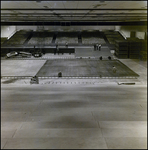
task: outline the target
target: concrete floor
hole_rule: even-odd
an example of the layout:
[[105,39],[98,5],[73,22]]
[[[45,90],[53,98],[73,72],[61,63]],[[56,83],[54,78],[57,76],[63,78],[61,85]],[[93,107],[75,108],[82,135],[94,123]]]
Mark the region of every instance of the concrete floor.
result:
[[[12,82],[7,79],[1,78],[1,149],[60,149],[137,149],[147,149],[147,66],[143,63],[137,62],[139,61],[129,59],[125,60],[122,59],[121,61],[131,69],[141,76],[136,79],[66,79],[62,78],[52,79],[39,79],[39,84],[34,84],[30,85],[30,79],[17,79]],[[10,76],[7,66],[11,65],[11,61],[13,61],[16,65],[18,75],[19,74],[25,73],[25,75],[33,75],[38,72],[39,68],[46,62],[42,59],[40,64],[38,60],[28,60],[24,61],[24,69],[26,64],[34,64],[34,69],[28,69],[32,70],[29,74],[18,68],[17,67],[21,60],[1,60],[1,64],[2,68],[1,73]],[[134,82],[136,85],[118,85],[117,82]]]
[[[55,59],[53,60],[47,60],[38,72],[37,75],[39,77],[56,77],[58,76],[58,72],[62,71],[62,76],[65,77],[105,77],[138,77],[138,75],[118,60],[105,60],[87,59]],[[113,73],[112,68],[114,66],[116,66],[117,70],[117,72],[115,73]]]
[[109,46],[102,46],[100,51],[98,50],[94,50],[94,47],[86,48],[75,48],[75,56],[78,57],[91,57],[100,58],[98,57],[102,56],[104,60],[105,57],[105,59],[109,57],[107,56],[113,57],[113,54],[111,53],[109,48],[107,47]]
[[21,60],[5,59],[6,60],[1,60],[1,76],[32,76],[36,75],[37,71],[39,71],[39,69],[43,66],[46,61],[47,60]]

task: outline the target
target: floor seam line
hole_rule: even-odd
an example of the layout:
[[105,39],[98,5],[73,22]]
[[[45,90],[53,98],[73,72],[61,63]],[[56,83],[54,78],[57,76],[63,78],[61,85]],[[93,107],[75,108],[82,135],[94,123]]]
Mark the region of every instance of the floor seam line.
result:
[[8,138],[5,144],[2,149],[4,149],[8,141]]

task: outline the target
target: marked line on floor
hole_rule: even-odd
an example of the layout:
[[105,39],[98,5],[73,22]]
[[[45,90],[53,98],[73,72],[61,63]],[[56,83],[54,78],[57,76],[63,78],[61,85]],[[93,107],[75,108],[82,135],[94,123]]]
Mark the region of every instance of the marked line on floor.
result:
[[95,82],[82,82],[84,81],[80,82],[74,82],[68,81],[70,82],[66,82],[62,81],[64,82],[60,82],[48,81],[50,82],[45,82],[40,84],[65,84],[63,85],[68,84],[95,84]]

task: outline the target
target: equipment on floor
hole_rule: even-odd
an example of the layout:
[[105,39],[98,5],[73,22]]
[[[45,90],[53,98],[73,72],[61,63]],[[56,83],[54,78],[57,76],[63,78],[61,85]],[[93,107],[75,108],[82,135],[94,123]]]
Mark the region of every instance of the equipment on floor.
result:
[[10,51],[12,52],[6,54],[6,58],[8,58],[13,57],[18,55],[18,52],[14,51]]
[[39,81],[37,76],[33,76],[31,79],[30,84],[39,84]]
[[58,77],[62,77],[62,73],[61,70],[58,74]]
[[18,54],[23,57],[31,57],[32,55],[32,54],[27,52],[21,51],[19,51]]
[[40,51],[36,51],[38,52],[34,52],[33,55],[35,57],[41,57],[42,56],[42,52]]

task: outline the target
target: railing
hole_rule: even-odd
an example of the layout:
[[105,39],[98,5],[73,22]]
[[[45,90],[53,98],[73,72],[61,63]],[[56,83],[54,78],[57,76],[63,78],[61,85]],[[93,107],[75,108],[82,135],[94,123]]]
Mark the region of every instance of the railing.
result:
[[[130,76],[120,77],[98,77],[100,76],[92,77],[86,77],[80,76],[82,77],[78,76],[80,77],[76,76],[65,76],[61,77],[55,76],[46,76],[44,77],[38,76],[39,79],[51,79],[51,78],[55,79],[59,78],[66,79],[137,79],[137,77]],[[32,76],[1,76],[1,79],[28,79],[32,78]]]

